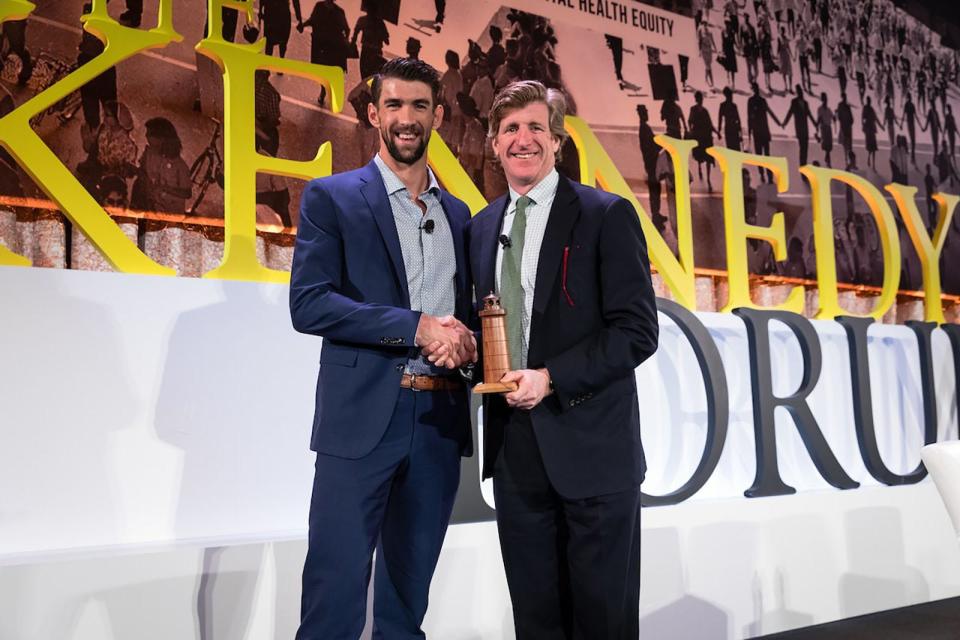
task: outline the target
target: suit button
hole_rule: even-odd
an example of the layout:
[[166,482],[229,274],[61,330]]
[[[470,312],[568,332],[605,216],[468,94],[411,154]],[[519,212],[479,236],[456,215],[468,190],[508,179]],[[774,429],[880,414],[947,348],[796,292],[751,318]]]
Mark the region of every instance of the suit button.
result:
[[388,343],[388,339],[385,337],[381,337],[380,339],[380,343],[382,344],[386,344]]
[[570,400],[569,402],[569,406],[572,407],[576,406],[576,400]]
[[401,372],[403,371],[405,367],[404,364],[400,363],[395,366],[396,371]]

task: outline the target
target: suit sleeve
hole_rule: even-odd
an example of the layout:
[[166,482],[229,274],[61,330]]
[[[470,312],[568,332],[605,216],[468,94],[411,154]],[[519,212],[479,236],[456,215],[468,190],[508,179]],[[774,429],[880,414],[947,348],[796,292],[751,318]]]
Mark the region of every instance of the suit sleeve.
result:
[[478,359],[476,363],[469,363],[460,368],[460,373],[468,384],[477,384],[481,382],[482,362],[482,338],[480,320],[478,313],[478,300],[476,299],[475,286],[472,273],[473,264],[471,235],[473,220],[467,210],[467,220],[464,227],[465,267],[467,271],[467,277],[468,289],[465,294],[469,300],[469,309],[467,317],[462,319],[467,328],[471,330],[476,341]]
[[415,347],[415,336],[421,313],[409,309],[387,305],[360,302],[342,293],[344,256],[344,248],[335,204],[322,183],[314,180],[305,189],[301,200],[300,221],[295,247],[290,286],[290,307],[293,326],[299,332],[321,336],[349,343],[403,347]]
[[655,297],[651,283],[646,243],[637,214],[627,200],[618,197],[605,211],[599,238],[600,284],[601,313],[604,326],[561,354],[546,361],[561,408],[567,407],[570,399],[576,395],[601,390],[613,382],[633,374],[634,369],[656,351],[658,340],[658,324]]

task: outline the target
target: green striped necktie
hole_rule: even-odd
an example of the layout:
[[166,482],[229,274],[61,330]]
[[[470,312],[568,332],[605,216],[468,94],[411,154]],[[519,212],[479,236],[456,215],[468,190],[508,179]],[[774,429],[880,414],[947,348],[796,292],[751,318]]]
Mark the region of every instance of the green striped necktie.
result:
[[522,346],[524,339],[522,319],[524,304],[524,293],[522,285],[522,261],[526,222],[526,208],[533,202],[528,196],[522,196],[517,199],[513,223],[511,228],[509,245],[504,249],[501,268],[501,303],[506,312],[506,326],[511,368],[517,370],[523,368]]

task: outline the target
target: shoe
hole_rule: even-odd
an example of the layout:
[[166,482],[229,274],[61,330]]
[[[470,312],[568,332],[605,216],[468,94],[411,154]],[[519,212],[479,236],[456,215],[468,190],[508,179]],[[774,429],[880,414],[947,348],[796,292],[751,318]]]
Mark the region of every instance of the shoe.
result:
[[132,28],[138,28],[141,24],[142,15],[128,10],[122,13],[119,18],[119,22],[124,26]]

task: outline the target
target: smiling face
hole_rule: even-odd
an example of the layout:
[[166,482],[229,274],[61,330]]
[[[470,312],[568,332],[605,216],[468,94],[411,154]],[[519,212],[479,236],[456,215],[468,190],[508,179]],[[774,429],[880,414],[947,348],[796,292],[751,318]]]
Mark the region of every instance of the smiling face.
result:
[[521,108],[512,110],[504,114],[492,143],[492,147],[503,168],[508,182],[513,189],[522,195],[542,180],[554,168],[560,141],[550,133],[548,105],[542,102],[533,102]]
[[[384,78],[378,104],[371,103],[368,107],[368,117],[371,124],[379,130],[384,144],[380,155],[389,164],[391,159],[399,164],[412,165],[422,160],[427,146],[432,128],[439,126],[442,120],[442,107],[433,105],[431,89],[426,83],[417,81],[408,81],[396,78]],[[385,148],[390,157],[383,157]]]

